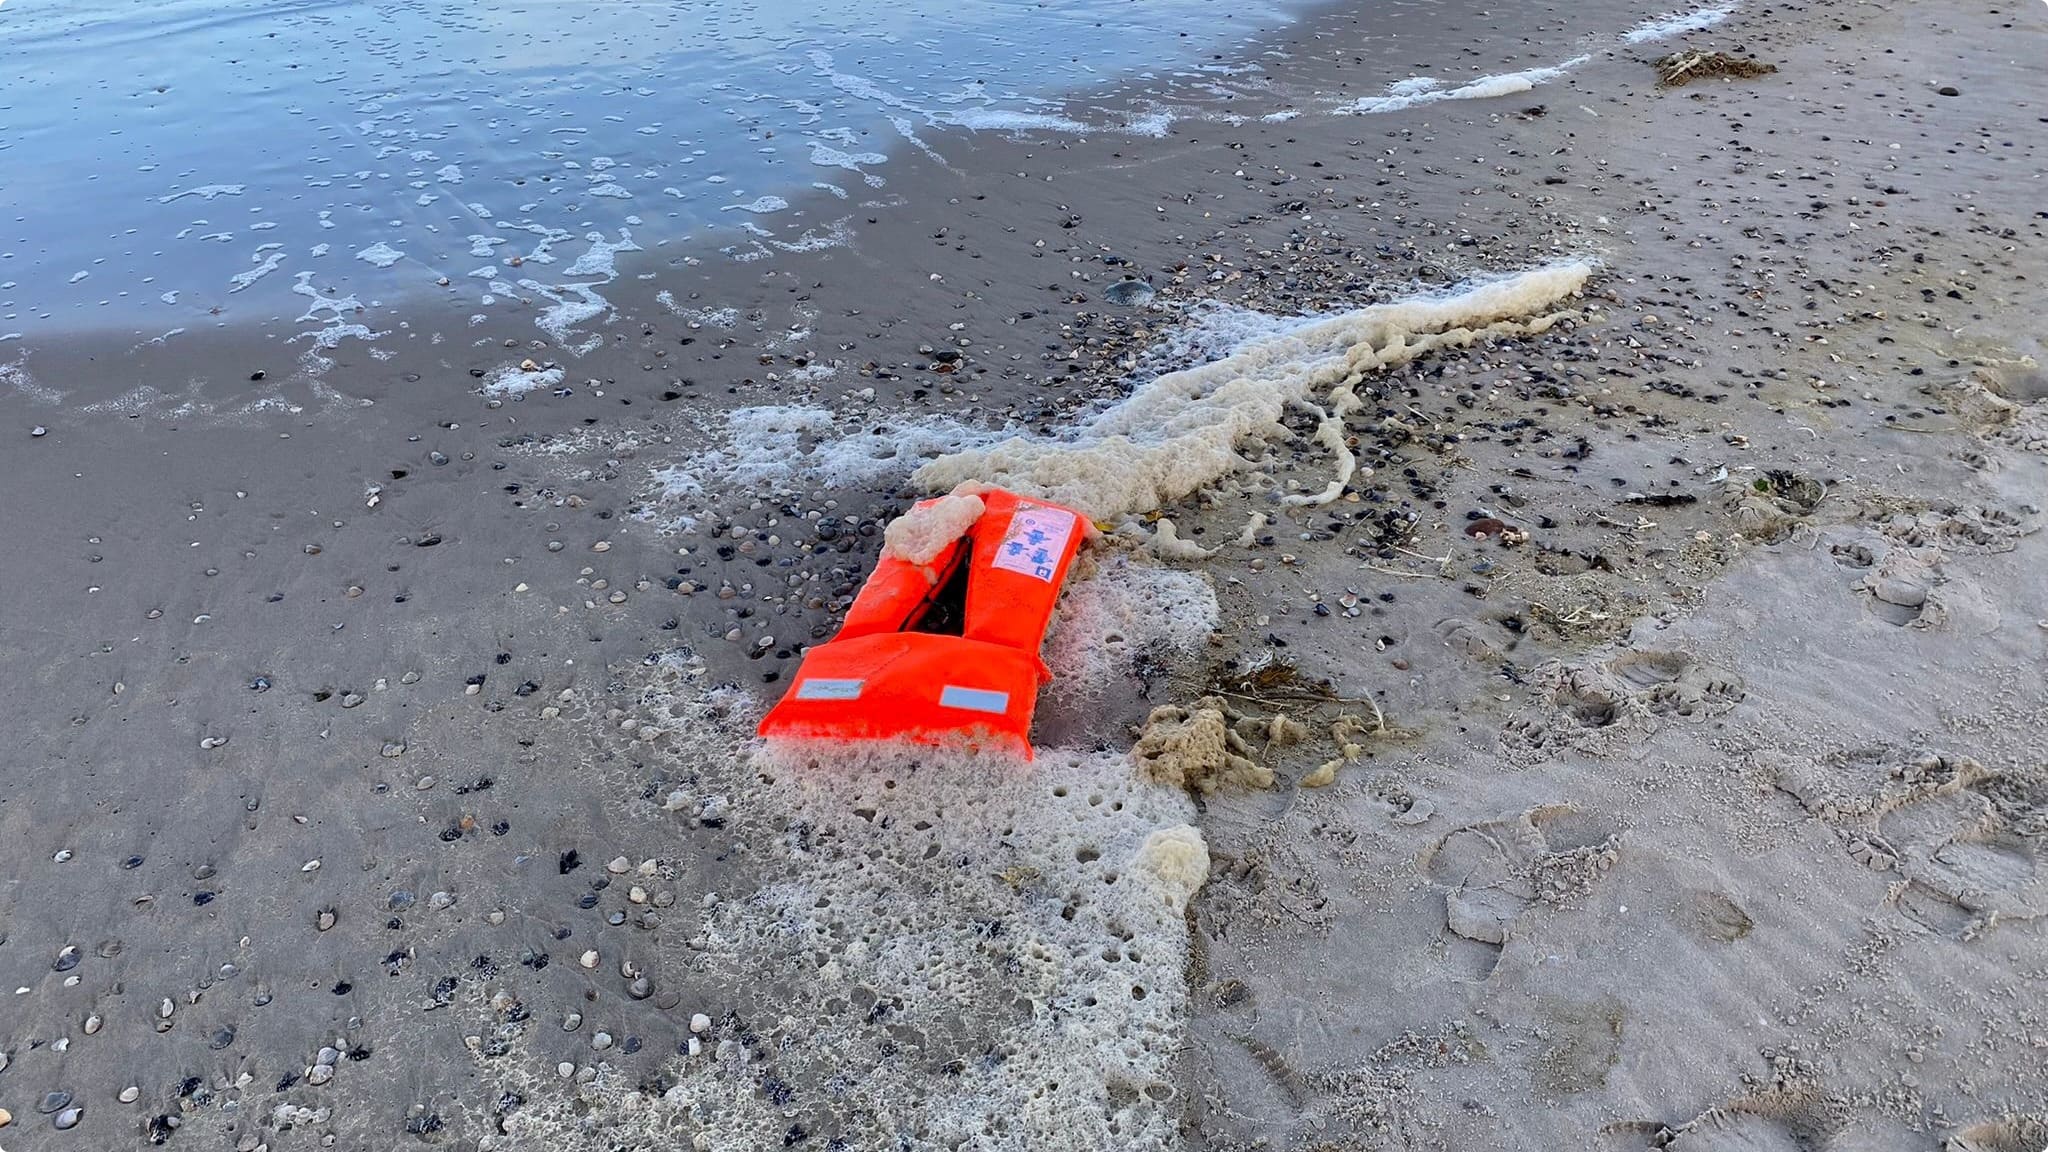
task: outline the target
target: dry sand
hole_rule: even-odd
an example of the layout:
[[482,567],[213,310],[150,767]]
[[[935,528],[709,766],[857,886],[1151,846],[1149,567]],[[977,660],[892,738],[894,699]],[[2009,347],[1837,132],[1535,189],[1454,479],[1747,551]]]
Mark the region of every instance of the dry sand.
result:
[[[9,678],[0,901],[0,1147],[299,1148],[1684,1148],[2035,1151],[2048,1146],[2048,774],[2043,767],[2048,378],[2040,370],[2048,12],[1885,2],[1760,6],[1665,42],[1581,41],[1629,12],[1501,13],[1417,38],[1430,13],[1315,18],[1272,43],[1268,68],[1162,138],[950,138],[891,177],[901,199],[861,211],[853,245],[749,264],[650,259],[588,355],[426,314],[375,357],[345,343],[308,375],[297,347],[230,333],[197,348],[38,347],[9,369],[0,650]],[[1444,350],[1359,380],[1344,442],[1361,471],[1325,506],[1334,454],[1302,407],[1238,445],[1246,466],[1162,510],[1208,556],[1162,561],[1130,530],[1092,553],[1057,621],[1034,767],[949,756],[814,763],[745,746],[749,726],[870,565],[916,464],[966,440],[1056,435],[1145,373],[1186,366],[1182,304],[1209,299],[1285,315],[1345,309],[1572,257],[1600,262],[1572,318],[1541,334]],[[1190,794],[1145,780],[1126,753],[1148,711],[1207,698],[1307,726],[1301,742],[1243,741],[1276,782]],[[1328,111],[1418,69],[1455,83],[1589,56],[1529,91],[1354,117]],[[1681,47],[1754,55],[1778,71],[1660,89],[1653,60]],[[478,391],[528,358],[562,380],[514,398]],[[1150,305],[1104,300],[1130,274],[1157,290]]]

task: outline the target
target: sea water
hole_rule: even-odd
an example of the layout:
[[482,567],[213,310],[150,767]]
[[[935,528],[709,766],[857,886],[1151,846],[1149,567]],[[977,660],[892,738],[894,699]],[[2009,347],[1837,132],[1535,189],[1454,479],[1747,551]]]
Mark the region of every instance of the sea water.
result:
[[743,257],[816,247],[844,238],[825,221],[788,219],[791,200],[823,191],[847,208],[892,194],[887,156],[909,146],[940,154],[958,131],[1157,131],[1156,118],[1078,110],[1054,97],[1145,66],[1184,66],[1286,20],[1279,6],[1228,0],[590,0],[0,0],[0,331],[23,336],[104,328],[147,338],[241,321],[298,322],[309,294],[383,304],[412,293],[436,293],[482,312],[510,294],[556,296],[565,322],[591,301],[576,289],[616,276],[614,254],[693,241]]

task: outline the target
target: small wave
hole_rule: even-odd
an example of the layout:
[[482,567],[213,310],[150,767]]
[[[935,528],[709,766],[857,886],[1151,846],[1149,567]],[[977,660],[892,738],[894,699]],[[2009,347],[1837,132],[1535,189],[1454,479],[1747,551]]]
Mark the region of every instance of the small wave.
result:
[[1737,7],[1732,3],[1684,13],[1668,13],[1643,21],[1621,35],[1622,42],[1632,44],[1652,42],[1716,26],[1732,16]]
[[1444,87],[1440,81],[1427,77],[1416,77],[1390,84],[1383,95],[1361,98],[1336,110],[1350,114],[1379,114],[1453,100],[1484,99],[1530,91],[1534,87],[1560,78],[1591,59],[1591,55],[1582,55],[1556,65],[1482,77],[1455,87]]

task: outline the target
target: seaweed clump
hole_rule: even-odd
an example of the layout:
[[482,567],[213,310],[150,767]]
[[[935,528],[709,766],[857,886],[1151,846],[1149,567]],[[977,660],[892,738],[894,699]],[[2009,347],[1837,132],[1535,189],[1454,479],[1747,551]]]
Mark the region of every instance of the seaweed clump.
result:
[[1675,87],[1700,79],[1713,77],[1750,78],[1777,72],[1776,64],[1735,56],[1719,51],[1707,52],[1688,50],[1659,58],[1655,63],[1661,86]]

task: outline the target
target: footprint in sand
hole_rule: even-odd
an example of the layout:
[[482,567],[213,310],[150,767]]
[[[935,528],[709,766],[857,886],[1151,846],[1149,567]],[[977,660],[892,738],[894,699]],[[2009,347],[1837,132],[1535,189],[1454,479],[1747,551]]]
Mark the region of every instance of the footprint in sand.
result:
[[2030,919],[2048,912],[2048,873],[2042,866],[2042,852],[2048,849],[2048,777],[1994,772],[1971,758],[1879,748],[1837,754],[1814,761],[1792,761],[1780,767],[1777,786],[1798,798],[1808,811],[1834,826],[1850,858],[1876,872],[1898,874],[1888,899],[1907,917],[1943,936],[1970,941],[2003,920]]
[[1563,907],[1584,896],[1619,859],[1619,835],[1603,821],[1562,804],[1543,806],[1452,830],[1428,849],[1418,863],[1427,879],[1444,889],[1447,944],[1452,963],[1467,979],[1482,980],[1491,974],[1521,917],[1538,902]]
[[[1880,620],[1900,628],[1930,629],[1959,624],[1967,630],[1987,630],[1996,625],[1997,612],[1975,583],[1956,577],[1948,565],[1950,549],[1928,545],[1910,545],[1880,534],[1864,533],[1830,542],[1830,554],[1839,567],[1856,575],[1849,587],[1864,595],[1867,610]],[[1919,528],[1905,533],[1916,540],[1928,538]],[[2000,550],[1999,544],[1975,546],[1984,551]]]
[[1544,717],[1534,710],[1529,710],[1505,721],[1499,736],[1499,742],[1508,752],[1534,756],[1546,754],[1565,742],[1551,727]]
[[1784,540],[1817,508],[1829,491],[1826,485],[1805,474],[1783,469],[1771,469],[1758,476],[1742,489],[1731,486],[1730,508],[1743,536],[1768,544]]
[[1686,717],[1718,714],[1740,702],[1746,694],[1742,681],[1738,677],[1698,663],[1688,653],[1640,650],[1626,650],[1608,664],[1608,671],[1630,687],[1640,705],[1655,716],[1675,715]]
[[1724,713],[1746,698],[1742,679],[1706,665],[1682,651],[1624,649],[1607,660],[1580,664],[1549,663],[1537,670],[1537,682],[1546,690],[1542,700],[1504,725],[1500,741],[1511,751],[1539,752],[1561,743],[1595,751],[1607,738],[1602,733],[1617,732],[1636,740],[1655,730],[1664,719],[1674,716],[1697,720]]
[[1874,541],[1862,540],[1838,541],[1830,545],[1830,554],[1839,566],[1852,571],[1866,570],[1874,567],[1885,551],[1882,545]]
[[1820,1152],[1835,1146],[1843,1132],[1839,1117],[1820,1092],[1810,1070],[1787,1067],[1780,1072],[1787,1075],[1772,1088],[1745,1095],[1709,1109],[1690,1120],[1676,1125],[1653,1120],[1615,1123],[1602,1127],[1601,1134],[1612,1138],[1611,1147],[1637,1152],[1668,1149],[1672,1152]]
[[2033,512],[1988,506],[1944,503],[1917,510],[1898,510],[1874,519],[1863,531],[1830,542],[1830,553],[1840,567],[1858,573],[1852,587],[1866,594],[1871,613],[1894,626],[1924,629],[1943,626],[1960,612],[1973,620],[1986,612],[1975,587],[1948,571],[1948,561],[1955,555],[2011,551],[2020,538],[2038,529],[2038,518]]
[[2048,1147],[2048,1115],[2022,1114],[1966,1125],[1951,1132],[1942,1143],[1943,1152],[2040,1152]]
[[[1937,393],[1942,403],[1973,430],[1983,443],[2037,453],[2048,453],[2048,373],[2035,364],[2011,361],[2003,364],[1978,368],[1967,378]],[[1971,453],[1982,461],[1981,467],[1987,471],[1997,466],[1994,455]]]
[[1743,939],[1754,929],[1754,922],[1742,907],[1723,893],[1709,890],[1688,890],[1680,895],[1673,913],[1674,919],[1687,933],[1704,942],[1724,944]]
[[1827,1146],[1834,1128],[1814,1106],[1798,1100],[1754,1100],[1713,1109],[1676,1130],[1663,1146],[1671,1152],[1819,1152]]
[[1489,664],[1499,664],[1504,658],[1503,652],[1490,640],[1481,624],[1468,618],[1454,617],[1440,620],[1434,625],[1434,629],[1444,646],[1476,661]]
[[2012,551],[2020,538],[2038,530],[2038,518],[2031,513],[1992,506],[1943,503],[1915,512],[1901,511],[1883,519],[1875,526],[1884,536],[1910,548],[1939,548],[1952,553]]
[[1938,627],[1948,619],[1947,594],[1942,587],[1950,582],[1943,568],[1943,558],[1939,550],[1930,548],[1898,548],[1884,551],[1853,586],[1868,595],[1868,607],[1878,618],[1896,626],[1924,629]]

